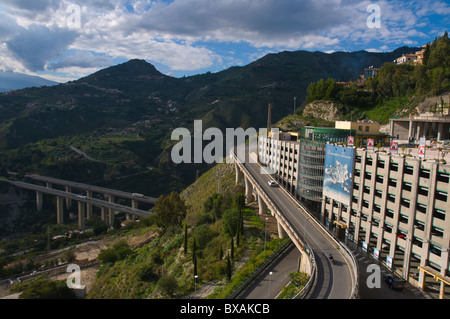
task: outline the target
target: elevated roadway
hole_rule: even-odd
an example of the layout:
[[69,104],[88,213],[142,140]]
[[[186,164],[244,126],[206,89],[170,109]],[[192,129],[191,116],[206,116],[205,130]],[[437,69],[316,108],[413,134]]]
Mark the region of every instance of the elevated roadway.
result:
[[[241,160],[237,161],[235,156],[235,163],[240,171],[244,173],[246,183],[252,181],[257,184],[258,191],[265,195],[258,194],[258,200],[262,200],[265,196],[271,203],[281,219],[286,223],[290,231],[286,232],[300,250],[303,249],[303,244],[297,243],[299,238],[306,242],[312,251],[314,264],[314,279],[310,288],[304,298],[315,299],[348,299],[357,297],[357,284],[358,278],[357,267],[351,252],[348,251],[330,236],[328,232],[284,189],[277,184],[276,187],[270,186],[268,182],[274,179],[269,175],[261,173],[261,168],[259,164]],[[331,263],[328,257],[331,253],[334,257],[335,263]],[[247,191],[250,186],[254,187],[254,185],[246,185]]]
[[71,181],[31,174],[32,175],[25,175],[26,178],[36,181],[43,182],[53,185],[53,184],[87,191],[99,193],[112,196],[117,197],[134,200],[145,203],[155,204],[157,198],[145,196],[141,194],[137,194],[106,188],[92,185],[81,183]]

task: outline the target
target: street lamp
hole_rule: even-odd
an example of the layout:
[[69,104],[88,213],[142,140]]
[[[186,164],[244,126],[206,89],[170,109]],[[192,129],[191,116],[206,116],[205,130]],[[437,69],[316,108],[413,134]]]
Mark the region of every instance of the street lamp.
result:
[[273,272],[271,272],[273,271],[269,272],[270,277],[269,284],[268,295],[268,299],[270,299],[270,294],[271,286],[272,276]]
[[198,275],[194,275],[194,285],[195,289],[194,287],[195,293],[196,295],[196,280],[197,282]]

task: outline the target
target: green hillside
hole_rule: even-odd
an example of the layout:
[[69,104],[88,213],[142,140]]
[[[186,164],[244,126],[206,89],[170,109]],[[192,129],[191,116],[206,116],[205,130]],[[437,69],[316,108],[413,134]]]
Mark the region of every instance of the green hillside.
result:
[[312,83],[308,87],[306,101],[310,102],[324,100],[335,101],[341,106],[344,119],[368,119],[387,124],[390,116],[405,116],[416,113],[416,106],[427,97],[438,96],[450,91],[450,40],[446,31],[443,36],[436,38],[433,42],[426,45],[423,64],[417,64],[407,63],[403,64],[385,63],[379,70],[376,76],[368,78],[364,83],[355,83],[348,87],[338,83],[335,78],[324,78]]

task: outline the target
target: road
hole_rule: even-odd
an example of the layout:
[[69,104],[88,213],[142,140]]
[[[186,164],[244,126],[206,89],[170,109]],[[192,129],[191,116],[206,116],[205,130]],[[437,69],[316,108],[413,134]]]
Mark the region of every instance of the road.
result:
[[94,206],[103,207],[119,212],[123,212],[143,217],[150,215],[150,212],[126,206],[118,204],[92,198],[85,196],[78,195],[73,193],[63,191],[55,189],[27,183],[15,181],[7,181],[12,185],[17,187],[34,191],[38,191],[47,194],[64,198],[69,198],[73,200],[91,204]]
[[48,177],[31,174],[32,175],[24,175],[28,178],[37,181],[53,184],[67,186],[74,188],[95,192],[103,194],[106,194],[123,198],[138,200],[138,201],[153,204],[155,204],[157,198],[145,196],[143,195],[135,196],[131,193],[126,192],[87,184]]
[[297,271],[298,265],[298,261],[300,254],[294,244],[286,252],[284,256],[268,267],[260,277],[248,288],[246,292],[241,295],[238,299],[274,299],[290,281],[289,273]]
[[[317,272],[317,279],[315,284],[306,297],[308,299],[347,299],[351,298],[353,283],[351,271],[352,267],[343,256],[341,250],[337,248],[337,244],[331,238],[311,217],[304,214],[299,208],[299,204],[292,199],[286,191],[281,187],[270,187],[267,182],[274,179],[269,175],[261,174],[260,168],[259,164],[246,162],[244,165],[252,176],[264,190],[266,193],[295,230],[299,236],[305,237],[307,242],[313,251],[316,260]],[[334,265],[328,260],[328,254],[332,254],[335,260]]]

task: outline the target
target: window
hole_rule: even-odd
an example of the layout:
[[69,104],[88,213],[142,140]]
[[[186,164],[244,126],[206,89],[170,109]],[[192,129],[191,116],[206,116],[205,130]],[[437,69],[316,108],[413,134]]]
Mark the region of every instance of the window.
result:
[[370,128],[369,126],[366,126],[365,129],[366,132],[369,132]]
[[433,212],[433,217],[436,218],[443,220],[445,220],[445,211],[440,209],[435,208]]
[[408,199],[402,198],[401,199],[401,205],[408,208],[410,207],[410,201]]
[[448,183],[449,183],[449,178],[450,174],[442,172],[438,172],[437,176],[437,180],[441,182]]
[[381,183],[381,185],[384,181],[384,180],[383,176],[377,175],[376,176],[376,182]]
[[412,166],[406,165],[405,164],[404,170],[404,174],[413,175],[413,173],[414,171]]
[[389,178],[389,183],[388,181],[389,186],[396,187],[397,187],[397,180],[395,179]]
[[416,219],[414,222],[414,228],[418,229],[419,230],[424,231],[425,227],[425,226],[424,222],[420,221]]
[[399,222],[407,224],[408,222],[408,216],[406,215],[400,214],[399,218]]
[[422,169],[421,171],[420,169],[420,177],[428,179],[430,178],[430,170],[426,169]]
[[363,202],[362,206],[366,208],[369,208],[369,202],[367,200],[363,200]]
[[416,208],[416,210],[422,213],[426,214],[427,209],[426,205],[419,203],[417,203]]
[[419,184],[418,190],[418,194],[425,196],[428,196],[428,188],[423,186],[420,186]]
[[447,202],[448,194],[448,193],[444,191],[438,191],[440,190],[436,191],[435,196],[436,199],[444,202]]
[[398,170],[398,163],[391,162],[390,165],[390,170],[397,172]]
[[412,185],[411,183],[403,182],[403,190],[410,191],[412,190]]
[[395,195],[388,193],[387,198],[387,200],[393,203],[395,203]]
[[388,209],[386,211],[386,216],[390,218],[393,218],[394,216],[394,212],[392,210]]
[[385,165],[385,164],[384,160],[378,160],[377,165],[378,168],[380,168],[384,169]]

